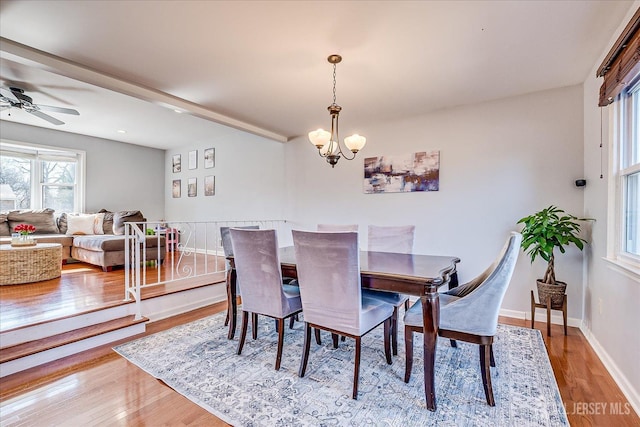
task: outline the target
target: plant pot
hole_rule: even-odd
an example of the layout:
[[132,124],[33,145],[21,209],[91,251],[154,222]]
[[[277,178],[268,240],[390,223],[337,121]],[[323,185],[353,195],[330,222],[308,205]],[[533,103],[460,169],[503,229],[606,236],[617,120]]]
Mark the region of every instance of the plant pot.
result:
[[561,310],[563,306],[563,301],[566,290],[567,283],[563,282],[557,280],[555,284],[547,284],[540,280],[537,280],[537,284],[538,296],[540,304],[546,304],[548,295],[552,296],[551,297],[551,308],[554,309]]

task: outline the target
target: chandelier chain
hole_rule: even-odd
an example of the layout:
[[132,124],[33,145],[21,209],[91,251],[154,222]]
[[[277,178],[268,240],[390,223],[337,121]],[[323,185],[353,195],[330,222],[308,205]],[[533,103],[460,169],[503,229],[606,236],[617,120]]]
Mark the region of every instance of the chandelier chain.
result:
[[336,65],[334,62],[333,67],[333,105],[336,105]]

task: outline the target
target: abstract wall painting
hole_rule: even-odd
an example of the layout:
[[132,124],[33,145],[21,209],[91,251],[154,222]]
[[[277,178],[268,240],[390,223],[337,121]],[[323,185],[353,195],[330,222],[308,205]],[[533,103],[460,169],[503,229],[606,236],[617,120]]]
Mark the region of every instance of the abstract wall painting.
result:
[[370,157],[364,159],[364,193],[368,194],[375,193],[384,193],[430,191],[439,191],[440,151],[429,151],[427,152],[418,152],[407,155]]

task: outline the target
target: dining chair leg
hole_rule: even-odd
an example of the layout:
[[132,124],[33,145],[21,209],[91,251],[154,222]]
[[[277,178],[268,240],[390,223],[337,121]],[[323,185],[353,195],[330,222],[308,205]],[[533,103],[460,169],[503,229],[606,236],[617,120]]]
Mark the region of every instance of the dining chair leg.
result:
[[304,322],[304,326],[305,330],[304,337],[303,352],[299,369],[298,373],[299,377],[304,377],[308,360],[309,352],[310,348],[311,334],[311,328],[308,322]]
[[457,348],[457,341],[453,339],[450,339],[450,344],[452,348]]
[[332,333],[332,336],[333,348],[336,349],[338,348],[338,334]]
[[[386,319],[384,323],[384,343],[385,355],[387,364],[391,365],[392,363],[391,348],[389,336],[392,328],[391,325],[391,319]],[[397,356],[397,352],[393,354]]]
[[256,313],[252,313],[252,336],[253,340],[256,340],[257,338],[258,326],[258,314]]
[[321,341],[320,330],[316,328],[315,327],[314,332],[317,345],[321,345]]
[[249,313],[243,310],[242,314],[243,314],[242,318],[241,333],[238,346],[237,353],[239,355],[240,355],[244,345],[247,331]]
[[490,349],[489,345],[479,345],[480,360],[480,364],[483,386],[487,403],[490,406],[495,406],[495,403],[493,394],[491,381],[489,361],[490,357]]
[[295,320],[297,315],[293,315],[295,316],[291,316],[289,322],[289,328],[292,329],[293,329]]
[[278,335],[278,339],[277,352],[276,359],[275,370],[279,370],[281,365],[281,360],[283,347],[284,333],[284,327],[285,323],[283,318],[279,319],[276,319],[277,323]]
[[410,305],[410,301],[408,298],[404,303],[405,313],[408,309],[409,311]]
[[409,382],[411,374],[413,362],[413,331],[409,328],[405,326],[405,354],[406,358],[405,365],[405,371],[404,382],[407,383]]
[[493,348],[492,344],[489,345],[490,353],[490,365],[491,367],[495,367],[496,366],[494,356]]
[[394,310],[391,319],[391,341],[393,353],[394,356],[397,355],[397,336],[398,330],[397,332],[398,326],[398,307],[394,307]]
[[361,352],[361,337],[355,337],[355,356],[354,371],[353,388],[352,399],[357,400],[358,391],[359,377],[360,358]]

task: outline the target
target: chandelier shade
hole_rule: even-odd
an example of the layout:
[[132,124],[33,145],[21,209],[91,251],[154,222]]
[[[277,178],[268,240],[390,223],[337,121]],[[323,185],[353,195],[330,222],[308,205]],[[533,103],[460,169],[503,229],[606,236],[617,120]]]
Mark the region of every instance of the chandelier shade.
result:
[[351,158],[344,153],[348,150],[343,151],[339,142],[339,114],[342,108],[336,104],[336,64],[342,61],[341,55],[333,54],[328,57],[328,62],[333,64],[333,103],[327,108],[331,117],[331,132],[321,129],[314,130],[308,133],[309,140],[318,150],[319,155],[324,158],[333,168],[338,161],[342,157],[348,160],[353,160],[358,152],[366,145],[366,138],[357,134],[352,135],[344,139],[344,144],[352,154]]

